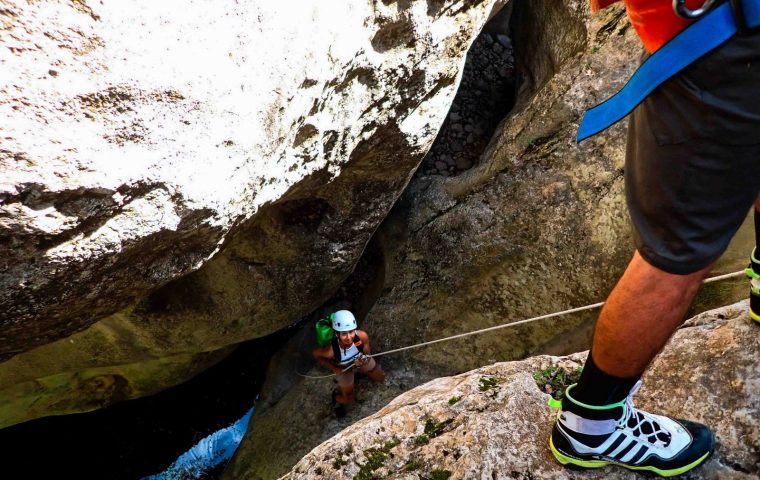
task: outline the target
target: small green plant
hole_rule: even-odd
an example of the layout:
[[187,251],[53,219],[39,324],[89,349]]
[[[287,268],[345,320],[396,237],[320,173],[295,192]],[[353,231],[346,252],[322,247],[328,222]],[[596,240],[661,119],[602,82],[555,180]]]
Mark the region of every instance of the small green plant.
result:
[[433,438],[439,435],[445,427],[453,421],[453,419],[450,419],[439,422],[433,419],[427,419],[424,428],[424,432],[429,438]]
[[461,400],[462,397],[460,396],[453,396],[448,400],[448,404],[451,406],[452,406]]
[[436,470],[431,471],[429,479],[432,480],[448,480],[450,477],[452,473],[450,471],[446,470],[438,469],[434,469]]
[[364,450],[364,454],[367,458],[367,462],[361,466],[359,472],[354,476],[354,480],[371,480],[375,478],[373,471],[383,466],[388,457],[389,451],[400,443],[399,439],[395,437],[391,440],[386,442],[380,447],[372,447]]
[[498,385],[499,381],[496,377],[483,376],[479,380],[479,391],[483,392],[487,391]]
[[600,49],[600,47],[598,46],[593,46],[591,52],[592,54],[596,54]]
[[426,434],[422,434],[414,438],[413,443],[415,447],[418,447],[429,443],[430,438]]
[[404,466],[403,469],[407,471],[411,471],[419,469],[422,465],[422,463],[416,458],[410,458]]
[[364,451],[365,455],[367,458],[367,463],[364,465],[369,466],[370,470],[375,470],[379,468],[384,464],[388,457],[388,454],[381,449],[373,448],[369,448]]
[[338,452],[332,464],[335,470],[338,470],[349,463],[343,456],[353,453],[353,446],[349,444],[343,450]]
[[394,437],[392,440],[388,441],[383,445],[382,450],[388,453],[391,449],[400,444],[400,440],[398,438]]
[[353,478],[353,480],[376,480],[376,478],[374,474],[371,470],[365,470],[363,467]]
[[338,470],[349,463],[343,456],[342,453],[339,453],[334,460],[332,464],[333,468],[336,470]]
[[572,372],[570,372],[560,367],[550,367],[534,374],[533,377],[540,389],[549,394],[557,400],[561,400],[567,387],[572,384],[577,382],[580,377],[581,369],[579,368]]

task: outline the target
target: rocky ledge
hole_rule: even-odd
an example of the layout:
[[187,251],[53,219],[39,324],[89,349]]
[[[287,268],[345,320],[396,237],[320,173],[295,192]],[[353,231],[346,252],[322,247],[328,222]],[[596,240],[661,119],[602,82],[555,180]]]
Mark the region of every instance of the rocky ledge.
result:
[[[300,461],[283,479],[367,479],[378,478],[433,479],[621,479],[636,478],[637,474],[615,467],[583,472],[564,469],[554,460],[546,444],[554,413],[548,405],[547,387],[538,385],[536,378],[556,367],[572,374],[581,366],[586,353],[580,353],[565,357],[539,356],[522,361],[498,363],[455,376],[437,379],[404,393],[375,414],[356,423],[315,448]],[[709,424],[715,431],[718,442],[717,452],[707,463],[682,477],[693,479],[756,479],[760,474],[760,327],[748,318],[746,301],[695,316],[684,325],[649,370],[634,403],[641,408]]]

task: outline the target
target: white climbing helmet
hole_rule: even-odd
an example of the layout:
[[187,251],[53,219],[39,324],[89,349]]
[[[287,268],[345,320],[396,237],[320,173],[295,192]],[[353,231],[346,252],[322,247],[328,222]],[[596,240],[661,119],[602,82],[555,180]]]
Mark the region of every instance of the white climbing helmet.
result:
[[356,320],[354,316],[350,311],[346,310],[339,310],[330,315],[330,318],[332,322],[332,328],[338,332],[349,331],[357,329],[357,325]]

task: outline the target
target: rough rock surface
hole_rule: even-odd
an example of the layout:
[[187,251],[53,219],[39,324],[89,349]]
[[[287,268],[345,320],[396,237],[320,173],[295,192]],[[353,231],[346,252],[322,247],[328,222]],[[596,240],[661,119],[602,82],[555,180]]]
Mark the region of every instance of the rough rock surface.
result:
[[[4,387],[91,368],[105,368],[209,351],[284,328],[321,304],[345,279],[433,141],[453,98],[468,47],[498,2],[441,0],[401,2],[304,2],[294,9],[286,2],[246,0],[221,9],[216,2],[196,0],[189,2],[141,2],[134,4],[83,2],[7,2],[0,11],[3,69],[0,84],[3,144],[0,160],[0,360],[40,347],[0,373]],[[104,328],[82,330],[106,316]],[[49,342],[79,332],[76,341]],[[99,403],[88,397],[82,404]]]
[[[359,325],[369,332],[376,352],[602,301],[633,253],[623,195],[624,123],[579,146],[573,141],[582,110],[620,88],[634,68],[642,48],[620,5],[589,18],[586,1],[529,1],[515,6],[512,31],[516,62],[523,78],[514,111],[502,123],[490,146],[472,168],[449,177],[436,174],[432,166],[424,164],[373,239],[384,258],[377,301]],[[439,376],[456,374],[486,364],[543,353],[561,354],[587,348],[593,311],[440,344],[381,359],[390,374],[385,387],[359,386],[360,406],[349,414],[348,421],[326,420],[330,385],[303,383],[286,366],[269,372],[279,380],[263,388],[264,405],[253,413],[252,426],[230,471],[247,472],[254,478],[268,478],[341,426],[369,414],[395,392]],[[745,279],[706,286],[696,304],[697,312],[734,301],[747,295]],[[746,266],[747,247],[754,241],[751,230],[737,235],[737,254],[718,263],[717,272],[735,271]],[[296,343],[285,347],[293,359],[308,357],[308,349]]]
[[[313,479],[399,478],[410,479],[439,478],[464,479],[632,479],[640,475],[615,467],[580,472],[564,469],[554,459],[546,444],[555,413],[547,405],[548,395],[540,390],[532,375],[554,365],[571,371],[582,365],[583,353],[567,357],[540,356],[517,362],[499,363],[452,377],[436,379],[401,395],[375,414],[356,423],[312,450],[282,479]],[[702,466],[683,477],[693,479],[755,479],[760,475],[760,326],[748,318],[746,301],[694,317],[677,333],[645,377],[644,385],[634,400],[639,408],[707,423],[715,431],[718,444],[716,454]],[[228,478],[260,478],[249,474]],[[423,439],[427,423],[429,433]]]
[[[243,1],[222,10],[213,2],[197,0],[192,2],[142,2],[134,5],[87,2],[8,2],[0,13],[3,22],[2,133],[0,209],[0,308],[3,312],[0,359],[70,334],[134,302],[147,292],[203,265],[236,226],[244,228],[255,246],[281,240],[265,236],[278,220],[310,233],[282,246],[278,258],[244,258],[240,269],[266,270],[269,278],[252,297],[292,279],[274,270],[295,267],[293,259],[277,264],[282,257],[321,258],[306,284],[325,283],[294,297],[301,302],[319,303],[318,291],[327,290],[350,271],[364,244],[401,191],[436,134],[453,96],[467,48],[495,2],[354,2],[350,9],[337,2],[308,2],[294,9],[281,2]],[[267,218],[241,225],[264,205],[280,199]],[[289,317],[261,328],[270,331],[294,319]]]
[[[366,328],[377,336],[380,350],[404,344],[410,327],[417,338],[431,339],[601,301],[629,259],[632,249],[623,196],[624,125],[617,125],[603,135],[578,146],[573,139],[583,110],[620,87],[632,71],[641,46],[621,7],[589,17],[587,1],[537,2],[516,5],[513,21],[516,64],[523,78],[514,109],[505,120],[476,167],[455,177],[425,176],[412,183],[377,234],[386,258],[385,289],[365,321]],[[437,371],[442,375],[464,371],[485,363],[524,357],[569,332],[575,332],[594,315],[590,313],[544,322],[544,328],[529,327],[481,336],[470,342],[450,342],[438,348],[422,349],[409,354],[418,367]]]

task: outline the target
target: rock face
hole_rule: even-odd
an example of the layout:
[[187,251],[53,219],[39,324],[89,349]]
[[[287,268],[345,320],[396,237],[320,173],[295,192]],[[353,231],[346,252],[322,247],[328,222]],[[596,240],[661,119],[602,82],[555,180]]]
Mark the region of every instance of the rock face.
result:
[[[455,176],[434,175],[434,168],[422,167],[374,237],[384,261],[378,299],[359,326],[369,332],[376,352],[602,301],[633,254],[623,190],[625,122],[578,146],[574,139],[582,112],[623,85],[635,67],[642,48],[620,5],[589,17],[587,1],[545,1],[517,2],[511,23],[516,63],[523,75],[515,109],[502,123],[490,145],[474,167]],[[538,352],[569,352],[586,348],[595,311],[444,343],[381,359],[390,374],[385,387],[362,385],[358,390],[360,402],[345,422],[330,419],[326,404],[331,386],[298,379],[291,371],[279,370],[277,388],[265,386],[262,406],[255,411],[248,434],[230,469],[232,478],[272,478],[312,446],[349,422],[370,414],[395,392],[442,375],[451,375],[494,362],[525,357]],[[747,294],[743,280],[710,284],[697,304],[702,310],[729,303]],[[753,236],[741,234],[736,239],[743,247],[716,267],[721,273],[744,268]],[[289,347],[307,357],[308,349],[295,345]]]
[[[455,177],[423,176],[415,179],[379,231],[378,238],[386,257],[385,289],[366,319],[366,328],[377,336],[380,350],[410,343],[403,337],[411,333],[417,338],[431,339],[601,301],[629,259],[633,250],[623,196],[624,125],[617,125],[603,135],[578,146],[573,139],[583,110],[620,87],[631,73],[641,46],[622,9],[615,8],[589,18],[585,1],[518,3],[513,14],[515,57],[524,79],[515,106],[476,167]],[[450,343],[409,353],[416,365],[447,375],[504,359],[522,358],[555,339],[570,336],[594,313],[545,323],[545,328],[520,328],[505,334],[481,335],[474,340]]]
[[[634,479],[640,475],[617,467],[581,472],[565,469],[555,461],[546,444],[555,413],[547,405],[549,396],[539,388],[532,375],[551,366],[572,370],[582,365],[583,353],[566,357],[539,356],[518,362],[499,363],[452,377],[437,379],[403,394],[374,415],[358,422],[312,450],[283,479],[426,478],[479,479]],[[693,479],[756,479],[760,473],[760,327],[748,318],[746,301],[698,316],[677,333],[645,377],[643,387],[634,400],[639,408],[706,423],[715,431],[718,442],[716,454],[687,477]],[[233,478],[259,478],[249,474]]]
[[0,360],[81,331],[106,316],[107,328],[79,333],[94,350],[83,352],[65,343],[42,347],[35,357],[59,356],[66,367],[20,360],[12,372],[0,373],[6,388],[22,377],[31,382],[60,372],[109,367],[216,349],[278,330],[302,317],[331,295],[352,269],[370,237],[390,209],[433,140],[454,95],[466,50],[498,1],[353,2],[349,8],[339,2],[304,2],[294,10],[287,2],[245,1],[221,9],[217,3],[199,0],[188,2],[145,2],[133,5],[87,2],[8,2],[1,10],[4,75],[0,81],[3,144],[0,163]]

